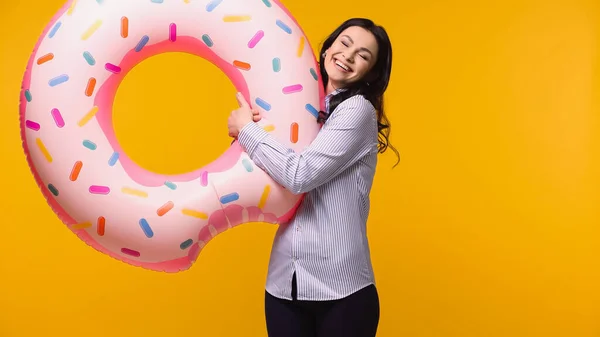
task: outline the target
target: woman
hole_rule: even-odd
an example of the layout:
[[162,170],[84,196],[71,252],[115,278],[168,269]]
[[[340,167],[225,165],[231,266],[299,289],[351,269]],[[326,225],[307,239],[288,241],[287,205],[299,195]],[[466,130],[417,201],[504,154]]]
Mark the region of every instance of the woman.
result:
[[346,21],[332,33],[324,43],[321,51],[320,68],[326,92],[326,112],[321,120],[324,124],[315,140],[302,153],[297,153],[281,144],[255,123],[261,117],[237,94],[241,107],[231,113],[228,122],[229,134],[237,139],[253,161],[276,181],[294,193],[307,193],[291,222],[279,226],[273,243],[265,294],[265,311],[268,334],[272,337],[318,336],[335,337],[366,337],[375,336],[379,320],[379,303],[366,233],[366,224],[370,206],[369,195],[375,172],[378,153],[383,153],[389,146],[398,154],[388,142],[390,128],[383,109],[383,94],[387,88],[391,72],[392,50],[390,41],[385,30],[368,19],[356,18]]

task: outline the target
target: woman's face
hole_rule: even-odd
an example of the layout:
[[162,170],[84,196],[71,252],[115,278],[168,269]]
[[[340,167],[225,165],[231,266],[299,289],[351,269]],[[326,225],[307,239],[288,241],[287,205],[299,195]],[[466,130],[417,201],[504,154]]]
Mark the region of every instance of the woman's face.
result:
[[352,26],[344,30],[327,50],[324,62],[325,69],[329,78],[329,84],[335,89],[345,87],[362,79],[367,75],[376,62],[378,50],[378,44],[373,34],[366,29],[356,26]]

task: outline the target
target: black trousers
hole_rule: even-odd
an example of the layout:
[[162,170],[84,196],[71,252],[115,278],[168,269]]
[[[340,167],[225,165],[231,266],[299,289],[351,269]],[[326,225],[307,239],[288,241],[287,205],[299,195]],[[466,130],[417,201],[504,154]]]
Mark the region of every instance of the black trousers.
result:
[[371,285],[339,300],[323,301],[305,301],[297,300],[297,289],[295,273],[292,282],[292,300],[279,299],[265,292],[265,312],[268,337],[372,337],[376,336],[380,313],[378,293],[375,286]]

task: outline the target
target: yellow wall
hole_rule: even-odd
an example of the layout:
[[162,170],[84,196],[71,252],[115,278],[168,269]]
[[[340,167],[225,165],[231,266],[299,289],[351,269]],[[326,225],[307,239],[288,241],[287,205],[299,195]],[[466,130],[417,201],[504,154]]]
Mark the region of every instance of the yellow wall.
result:
[[[594,0],[400,1],[394,11],[379,1],[285,0],[285,4],[303,26],[315,48],[338,23],[350,16],[370,16],[386,26],[394,42],[394,75],[387,98],[387,110],[393,122],[393,140],[402,153],[402,163],[392,171],[393,155],[383,155],[373,191],[369,232],[382,306],[379,336],[444,337],[600,337],[600,156],[598,27],[600,7]],[[19,138],[18,107],[20,83],[30,52],[42,30],[63,0],[6,1],[0,3],[0,156],[2,164],[0,195],[0,336],[145,336],[266,336],[263,320],[263,285],[274,226],[263,224],[247,225],[227,232],[210,243],[191,270],[178,274],[164,274],[131,267],[90,249],[65,228],[46,205],[26,165]],[[186,171],[211,161],[227,146],[226,115],[236,105],[231,84],[212,65],[189,56],[167,55],[144,62],[127,77],[118,94],[115,113],[118,136],[133,158],[147,168],[165,173]],[[160,115],[164,111],[180,111],[176,114]],[[162,65],[176,65],[167,72]],[[165,141],[151,135],[165,134]],[[204,99],[210,95],[220,101]]]

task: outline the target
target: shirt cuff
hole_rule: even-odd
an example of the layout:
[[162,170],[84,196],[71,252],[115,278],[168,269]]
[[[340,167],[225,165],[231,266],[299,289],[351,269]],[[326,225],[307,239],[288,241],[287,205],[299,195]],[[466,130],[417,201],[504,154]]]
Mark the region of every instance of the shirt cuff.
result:
[[241,129],[238,134],[238,140],[239,144],[243,147],[250,157],[252,158],[253,153],[258,145],[268,134],[264,129],[254,122],[250,122]]

